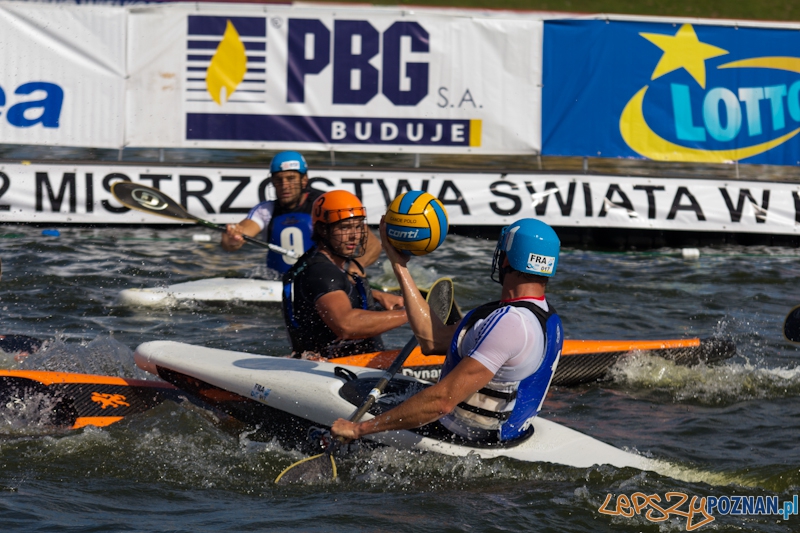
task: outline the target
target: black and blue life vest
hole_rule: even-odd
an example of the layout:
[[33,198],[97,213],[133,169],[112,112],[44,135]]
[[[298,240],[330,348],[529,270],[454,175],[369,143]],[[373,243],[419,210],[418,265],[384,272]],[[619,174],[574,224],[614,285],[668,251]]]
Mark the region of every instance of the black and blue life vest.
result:
[[[304,254],[306,250],[310,249],[314,243],[312,239],[313,230],[311,213],[292,212],[275,216],[270,221],[268,229],[268,242],[286,249],[295,251],[298,257]],[[270,250],[267,254],[266,263],[268,268],[275,270],[282,274],[286,272],[298,260]]]

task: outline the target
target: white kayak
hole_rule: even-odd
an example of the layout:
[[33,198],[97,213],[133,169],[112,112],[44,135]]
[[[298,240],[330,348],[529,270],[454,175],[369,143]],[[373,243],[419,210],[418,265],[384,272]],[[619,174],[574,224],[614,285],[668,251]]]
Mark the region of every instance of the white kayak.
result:
[[268,280],[249,278],[225,278],[221,277],[204,279],[171,285],[164,287],[125,289],[119,293],[118,300],[121,305],[140,307],[166,307],[173,306],[181,302],[192,301],[211,303],[226,303],[234,301],[249,303],[281,303],[282,282],[277,280]]
[[[377,380],[383,377],[383,372],[375,369],[321,362],[257,355],[203,347],[169,341],[155,341],[142,344],[135,350],[135,361],[138,366],[179,386],[190,386],[209,398],[236,399],[240,402],[268,408],[264,412],[290,416],[311,425],[330,427],[336,419],[350,417]],[[462,456],[473,453],[485,458],[506,457],[528,462],[545,462],[581,468],[604,464],[621,468],[628,467],[665,473],[671,469],[667,463],[621,450],[584,434],[538,416],[532,421],[533,432],[529,437],[513,443],[498,444],[458,442],[424,431],[395,431],[371,435],[365,438],[397,448],[436,452],[453,456]],[[422,383],[412,377],[396,376],[376,405],[376,409],[365,415],[365,419],[371,418],[373,413],[388,409],[403,397],[398,391],[423,387]]]

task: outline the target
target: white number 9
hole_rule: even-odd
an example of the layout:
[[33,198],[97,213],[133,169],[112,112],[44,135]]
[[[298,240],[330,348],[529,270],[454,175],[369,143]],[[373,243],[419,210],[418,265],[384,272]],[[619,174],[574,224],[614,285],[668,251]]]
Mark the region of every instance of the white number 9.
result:
[[293,265],[297,260],[305,251],[302,230],[296,227],[286,227],[281,231],[280,238],[280,246],[284,248],[295,252],[297,257],[293,258],[285,255],[281,256],[284,262],[289,265]]

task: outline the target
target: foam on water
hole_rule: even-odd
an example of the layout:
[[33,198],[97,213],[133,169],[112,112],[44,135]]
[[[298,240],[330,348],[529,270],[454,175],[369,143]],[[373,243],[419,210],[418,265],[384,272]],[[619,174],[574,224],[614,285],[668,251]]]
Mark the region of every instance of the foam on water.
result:
[[117,341],[111,335],[103,335],[95,338],[87,342],[75,343],[58,338],[44,349],[27,357],[19,363],[19,368],[26,370],[41,370],[106,375],[139,379],[156,379],[151,375],[136,367],[131,349]]
[[702,364],[690,367],[678,365],[665,359],[641,353],[620,359],[610,370],[609,374],[617,387],[650,392],[658,396],[667,396],[674,402],[692,402],[704,405],[725,405],[745,400],[792,397],[800,395],[800,367],[769,367],[748,362],[726,362],[711,366]]

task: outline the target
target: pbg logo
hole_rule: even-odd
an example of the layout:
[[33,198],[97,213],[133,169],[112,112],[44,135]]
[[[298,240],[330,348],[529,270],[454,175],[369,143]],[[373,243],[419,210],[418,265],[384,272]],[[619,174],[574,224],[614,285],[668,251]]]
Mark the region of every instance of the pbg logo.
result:
[[[325,21],[314,18],[272,18],[268,26],[266,17],[236,17],[192,15],[188,17],[186,79],[186,139],[194,141],[284,142],[321,144],[480,147],[482,142],[482,120],[460,114],[438,118],[435,114],[418,112],[418,106],[429,94],[430,68],[430,34],[420,23],[412,21],[393,21],[341,20]],[[363,114],[343,106],[365,106]]]
[[[307,77],[319,74],[332,63],[333,73],[332,104],[365,105],[381,92],[394,106],[415,106],[428,95],[429,63],[420,61],[403,61],[401,49],[405,42],[412,53],[429,53],[429,34],[418,22],[395,22],[381,34],[368,20],[336,20],[333,24],[333,31],[320,20],[310,19],[288,19],[288,57],[287,102],[305,102],[305,85]],[[376,68],[371,62],[380,54],[381,69]]]

